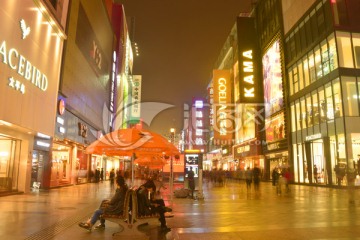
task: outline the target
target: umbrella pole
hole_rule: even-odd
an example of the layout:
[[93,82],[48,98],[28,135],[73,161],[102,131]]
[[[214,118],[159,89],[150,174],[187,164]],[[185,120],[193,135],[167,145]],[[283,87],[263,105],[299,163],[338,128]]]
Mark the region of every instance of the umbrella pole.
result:
[[135,153],[133,153],[131,157],[131,187],[134,187],[134,167]]

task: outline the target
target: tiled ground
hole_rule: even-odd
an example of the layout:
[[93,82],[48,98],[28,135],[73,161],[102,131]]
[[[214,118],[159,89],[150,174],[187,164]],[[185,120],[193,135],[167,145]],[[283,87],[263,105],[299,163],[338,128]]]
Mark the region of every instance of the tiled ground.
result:
[[[187,240],[199,239],[210,240],[246,240],[269,239],[299,240],[306,239],[320,240],[329,239],[335,240],[360,239],[360,211],[359,190],[355,190],[355,204],[349,204],[348,193],[346,189],[333,189],[318,187],[293,185],[291,194],[277,195],[274,187],[269,183],[261,183],[261,190],[258,195],[253,191],[247,192],[243,182],[236,182],[228,181],[224,187],[214,186],[210,183],[204,183],[204,200],[182,199],[174,198],[172,202],[166,201],[173,208],[175,217],[168,220],[168,224],[173,230],[166,234],[161,233],[156,225],[142,226],[142,230],[150,240],[182,239]],[[108,222],[105,230],[88,232],[78,227],[78,222],[86,220],[97,207],[102,199],[112,196],[108,182],[96,184],[84,184],[28,194],[0,197],[0,239],[21,240],[45,240],[49,239],[66,240],[83,240],[112,239],[112,234],[120,229],[116,224]],[[165,201],[169,197],[164,193]]]

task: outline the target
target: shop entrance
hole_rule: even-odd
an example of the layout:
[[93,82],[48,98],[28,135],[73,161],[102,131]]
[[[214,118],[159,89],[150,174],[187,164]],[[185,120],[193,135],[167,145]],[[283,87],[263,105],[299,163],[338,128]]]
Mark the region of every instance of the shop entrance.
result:
[[7,192],[17,190],[18,182],[18,172],[20,160],[20,149],[21,141],[19,140],[13,139],[6,137],[0,135],[0,192]]
[[31,179],[31,183],[30,187],[37,189],[42,187],[44,183],[44,164],[49,161],[48,160],[49,156],[48,152],[37,150],[33,150],[32,159],[32,164]]
[[322,139],[314,141],[310,144],[311,147],[312,164],[313,178],[313,182],[316,183],[325,183],[324,177],[325,169],[324,154],[323,147],[323,143]]
[[[312,140],[305,143],[306,156],[307,160],[306,162],[307,166],[305,166],[307,170],[309,178],[309,183],[322,184],[328,184],[331,177],[330,154],[328,138],[323,138],[319,139]],[[330,176],[327,174],[330,173]]]

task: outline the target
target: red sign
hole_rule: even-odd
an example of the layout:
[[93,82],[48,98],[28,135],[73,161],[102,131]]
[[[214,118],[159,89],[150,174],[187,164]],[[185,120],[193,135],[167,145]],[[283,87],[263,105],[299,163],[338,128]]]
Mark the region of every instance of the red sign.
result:
[[62,99],[61,98],[58,102],[58,113],[61,115],[63,115],[65,111],[65,101]]

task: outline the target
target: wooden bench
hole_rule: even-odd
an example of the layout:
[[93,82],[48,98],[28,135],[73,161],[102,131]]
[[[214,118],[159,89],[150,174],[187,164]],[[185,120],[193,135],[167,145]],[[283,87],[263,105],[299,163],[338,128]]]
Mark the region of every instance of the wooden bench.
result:
[[139,228],[140,225],[149,224],[155,224],[159,223],[159,214],[155,214],[146,216],[140,216],[138,210],[138,206],[137,195],[136,190],[130,189],[126,192],[125,197],[123,215],[109,215],[103,214],[102,217],[104,220],[116,223],[123,229],[119,232],[113,233],[113,239],[137,239],[148,240],[150,236],[147,236],[145,232],[141,231]]

